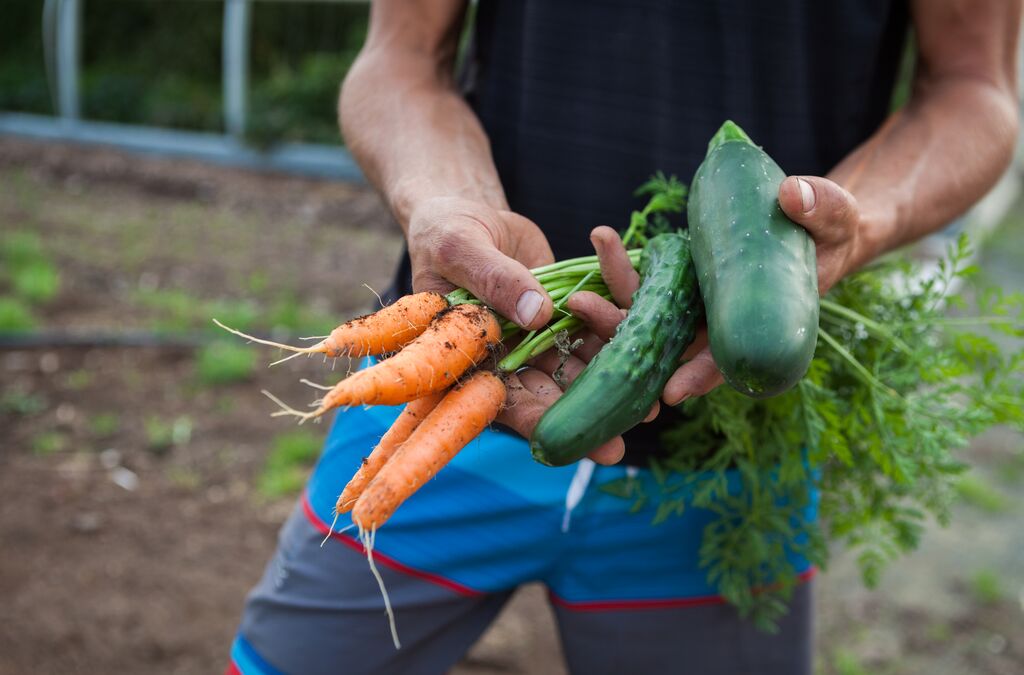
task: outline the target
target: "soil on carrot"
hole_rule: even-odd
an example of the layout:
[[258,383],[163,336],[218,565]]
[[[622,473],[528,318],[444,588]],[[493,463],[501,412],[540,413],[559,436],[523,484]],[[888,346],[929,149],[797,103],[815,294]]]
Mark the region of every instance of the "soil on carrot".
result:
[[[287,401],[306,402],[314,396],[299,378],[332,384],[345,372],[345,359],[326,371],[322,359],[295,359],[268,371],[277,350],[228,342],[199,349],[170,345],[139,348],[73,347],[0,348],[0,542],[0,673],[221,672],[246,592],[257,580],[316,454],[327,425],[296,426],[268,416],[275,406],[258,392],[265,387]],[[208,332],[211,311],[227,323],[284,339],[313,333],[371,309],[377,300],[362,284],[384,290],[401,247],[400,234],[368,188],[133,156],[110,151],[0,139],[0,234],[32,233],[59,276],[59,290],[20,299],[38,330]],[[928,533],[922,551],[892,569],[877,592],[863,590],[847,555],[818,578],[818,671],[825,674],[949,672],[1011,674],[1024,668],[1024,446],[1019,436],[999,431],[975,442],[969,457],[977,468],[965,482],[951,528]],[[566,672],[543,588],[532,585],[520,593],[453,672],[463,674]],[[986,270],[1017,290],[1023,286],[1015,252],[1024,251],[1024,228],[1013,225],[992,249]],[[18,297],[0,261],[0,296]]]

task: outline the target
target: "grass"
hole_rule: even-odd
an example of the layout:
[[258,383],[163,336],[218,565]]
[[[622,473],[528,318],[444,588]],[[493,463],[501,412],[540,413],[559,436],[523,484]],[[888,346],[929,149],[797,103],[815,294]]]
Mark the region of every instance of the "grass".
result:
[[249,346],[219,341],[202,348],[197,354],[195,366],[196,375],[201,385],[214,386],[229,384],[246,380],[252,376],[256,363],[256,352]]
[[257,487],[260,494],[269,499],[273,499],[296,494],[302,489],[309,469],[318,456],[323,441],[318,435],[308,431],[298,430],[278,435],[273,442],[272,448],[257,482]]
[[1010,506],[1010,500],[982,477],[975,473],[968,473],[961,478],[956,488],[959,498],[964,502],[974,507],[991,514],[998,514],[1007,512]]
[[977,570],[970,580],[970,587],[972,595],[978,604],[985,605],[992,605],[997,603],[1002,599],[1004,594],[1002,581],[997,573],[989,568]]

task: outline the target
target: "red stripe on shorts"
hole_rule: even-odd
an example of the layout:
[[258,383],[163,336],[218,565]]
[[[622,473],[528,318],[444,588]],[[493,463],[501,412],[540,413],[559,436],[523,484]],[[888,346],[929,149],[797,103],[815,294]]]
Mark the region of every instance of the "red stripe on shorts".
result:
[[[373,554],[374,559],[397,571],[441,586],[456,593],[466,596],[473,597],[484,595],[482,591],[476,590],[455,581],[433,573],[416,569],[375,550]],[[367,550],[358,539],[339,532],[333,532],[328,525],[314,511],[308,499],[308,494],[304,493],[301,501],[304,512],[311,524],[323,535],[328,535],[355,550],[365,555]]]
[[[727,601],[720,595],[697,596],[688,598],[651,599],[635,600],[579,601],[571,601],[561,598],[549,591],[551,601],[557,605],[575,611],[591,612],[629,610],[658,609],[676,608],[723,604]],[[803,582],[808,581],[816,575],[817,567],[811,567],[798,576],[798,581]]]

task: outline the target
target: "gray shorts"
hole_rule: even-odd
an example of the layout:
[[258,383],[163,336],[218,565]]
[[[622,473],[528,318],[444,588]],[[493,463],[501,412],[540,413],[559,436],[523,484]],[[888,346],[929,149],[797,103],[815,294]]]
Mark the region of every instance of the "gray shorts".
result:
[[[247,598],[228,671],[242,673],[349,674],[434,674],[447,672],[467,651],[499,613],[515,589],[469,596],[416,574],[402,571],[400,565],[378,565],[395,611],[402,647],[397,651],[392,644],[380,591],[361,552],[332,539],[321,549],[323,537],[300,504],[281,530],[278,548],[260,581]],[[701,675],[800,675],[812,672],[812,582],[797,586],[790,610],[774,634],[762,633],[726,604],[631,608],[574,608],[555,602],[553,607],[570,671],[583,674],[674,673]],[[431,541],[429,531],[423,531],[424,542]]]

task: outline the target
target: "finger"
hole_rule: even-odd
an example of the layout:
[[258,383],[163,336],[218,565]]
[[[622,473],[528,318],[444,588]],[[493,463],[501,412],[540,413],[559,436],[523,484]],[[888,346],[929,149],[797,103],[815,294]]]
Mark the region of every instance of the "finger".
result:
[[573,355],[577,357],[585,363],[589,363],[607,342],[599,337],[599,336],[588,330],[573,336],[574,340],[578,339],[582,341],[573,351]]
[[561,394],[561,390],[551,378],[536,369],[528,368],[515,375],[508,377],[506,383],[506,404],[497,421],[511,428],[526,439],[530,438],[533,430],[546,410]]
[[607,465],[613,465],[619,462],[623,459],[625,452],[625,445],[621,436],[616,436],[588,454],[588,457],[598,464]]
[[667,383],[662,394],[662,399],[667,405],[675,406],[690,398],[704,395],[724,382],[723,378],[712,358],[710,350],[705,348],[698,353],[689,361],[676,370]]
[[778,198],[780,206],[789,218],[806,228],[818,243],[827,243],[845,240],[851,236],[856,225],[858,209],[855,197],[837,183],[825,178],[813,176],[792,176],[785,179],[780,186]]
[[[531,362],[532,366],[552,378],[559,386],[563,390],[576,379],[586,366],[585,362],[571,354],[566,357],[563,364],[561,355],[557,351],[552,349],[537,357]],[[561,367],[560,382],[554,379],[554,374]]]
[[660,412],[660,403],[657,401],[655,401],[650,410],[648,414],[642,421],[644,423],[648,423],[652,421],[657,417]]
[[626,312],[595,293],[587,291],[580,291],[570,296],[566,304],[572,313],[583,321],[592,332],[600,338],[606,341],[611,339],[614,335],[617,327],[624,317]]
[[639,274],[634,270],[620,237],[611,227],[601,226],[594,229],[591,233],[591,241],[598,255],[602,276],[611,293],[616,304],[620,307],[629,309],[632,303],[632,294],[638,289],[640,282]]
[[706,324],[700,326],[696,331],[694,339],[684,352],[682,356],[682,361],[689,361],[701,351],[707,348],[708,344],[707,329]]
[[461,231],[449,231],[442,236],[434,253],[437,270],[444,278],[468,290],[502,315],[529,329],[538,329],[547,323],[552,313],[552,301],[541,285],[523,264],[501,253],[486,237],[482,232],[480,237]]

